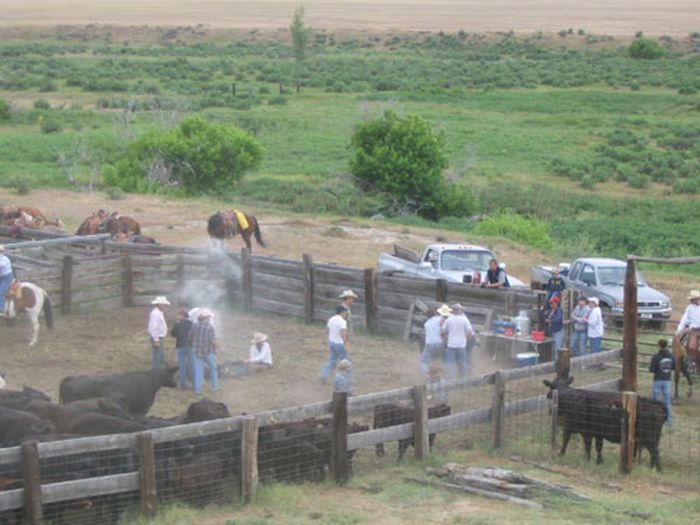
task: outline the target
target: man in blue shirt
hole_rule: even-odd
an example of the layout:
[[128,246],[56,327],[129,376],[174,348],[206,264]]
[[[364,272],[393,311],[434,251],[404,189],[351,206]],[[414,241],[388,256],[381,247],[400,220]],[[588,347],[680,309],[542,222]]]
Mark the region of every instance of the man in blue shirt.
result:
[[0,244],[0,317],[5,316],[5,297],[14,279],[12,265],[10,259],[5,254],[5,247]]

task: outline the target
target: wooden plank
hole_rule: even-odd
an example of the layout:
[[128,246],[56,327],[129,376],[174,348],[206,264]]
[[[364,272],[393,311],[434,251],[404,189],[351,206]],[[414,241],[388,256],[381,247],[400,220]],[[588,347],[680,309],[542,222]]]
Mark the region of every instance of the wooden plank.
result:
[[269,274],[255,272],[253,276],[253,286],[265,286],[272,289],[287,291],[296,293],[301,297],[304,292],[304,281],[301,279],[290,278],[281,276],[276,276]]
[[[629,474],[633,470],[636,447],[636,432],[637,412],[638,396],[636,392],[630,391],[624,391],[622,394],[622,406],[624,413],[621,425],[621,441],[619,467],[620,472],[624,474]],[[625,383],[623,379],[623,388]],[[633,263],[631,260],[628,264]]]
[[347,482],[350,476],[348,454],[348,394],[345,392],[334,392],[332,400],[332,423],[333,433],[331,463],[331,470],[334,479],[337,484],[343,484]]
[[412,393],[414,408],[414,456],[416,460],[421,461],[427,459],[430,453],[429,446],[428,415],[428,411],[426,389],[424,385],[413,386]]
[[43,520],[43,511],[41,487],[41,475],[40,460],[38,448],[36,441],[28,441],[21,444],[24,494],[25,522],[29,525],[40,525]]
[[548,400],[545,394],[512,401],[510,401],[504,405],[504,417],[513,417],[524,414],[539,411],[548,406]]
[[[626,270],[624,285],[624,305],[623,309],[624,321],[623,347],[624,351],[623,362],[623,371],[622,375],[623,383],[623,390],[631,392],[637,392],[637,332],[638,318],[637,314],[638,280],[636,268],[636,264],[634,260],[628,260]],[[631,465],[624,465],[621,458],[620,470],[625,473],[631,472]],[[634,415],[636,413],[632,412],[630,414]]]
[[307,253],[303,253],[303,260],[304,282],[304,318],[306,324],[312,324],[314,321],[314,273],[312,256]]
[[255,310],[302,318],[304,317],[304,308],[302,304],[291,304],[275,301],[254,296],[252,299],[252,306]]
[[495,384],[495,374],[491,373],[473,377],[461,378],[446,381],[442,384],[430,384],[426,385],[428,395],[429,394],[439,392],[449,392],[473,389]]
[[384,443],[401,439],[405,439],[413,437],[414,431],[414,422],[357,433],[348,434],[348,450],[354,450],[373,446]]
[[435,300],[438,302],[443,303],[447,302],[448,298],[448,285],[446,279],[437,279],[435,283]]
[[424,297],[431,300],[435,298],[435,280],[429,279],[413,278],[389,276],[378,274],[377,286],[380,292],[390,292]]
[[25,497],[24,493],[24,489],[16,489],[12,490],[7,490],[0,492],[0,512],[8,511],[17,509],[21,509],[24,505],[24,501]]
[[241,499],[245,505],[253,501],[256,491],[258,483],[258,425],[255,416],[244,416],[242,423],[241,462],[241,482],[240,486],[241,494]]
[[77,304],[96,301],[118,297],[123,298],[123,287],[120,283],[114,285],[88,288],[75,292],[73,296],[73,303]]
[[154,444],[158,444],[223,433],[234,432],[242,429],[243,420],[243,416],[237,416],[226,418],[183,425],[179,425],[157,429],[150,431]]
[[372,268],[366,268],[364,271],[364,298],[366,307],[365,314],[365,323],[367,328],[374,333],[377,331],[377,302],[378,298],[377,293],[377,278],[375,270]]
[[97,436],[77,438],[50,442],[39,443],[38,448],[41,458],[45,459],[74,454],[85,454],[113,450],[134,448],[136,445],[136,434],[113,434],[111,435]]
[[145,517],[153,517],[157,513],[158,505],[156,466],[155,451],[153,437],[150,433],[146,432],[137,435],[137,448],[139,460],[139,470],[138,474],[139,478],[140,504],[141,514]]
[[83,244],[99,242],[104,239],[108,238],[110,234],[101,234],[85,236],[72,236],[50,237],[45,237],[41,239],[43,232],[39,230],[28,230],[22,227],[19,232],[19,236],[26,235],[31,238],[36,238],[41,240],[23,241],[6,245],[6,251],[9,252],[35,247],[62,244]]
[[138,472],[127,473],[47,484],[42,486],[42,500],[44,504],[48,504],[85,498],[139,491],[140,485],[139,476]]
[[71,315],[72,291],[73,269],[73,258],[70,254],[63,257],[62,266],[61,289],[61,311],[63,315]]
[[400,403],[412,401],[412,387],[403,387],[396,389],[357,396],[350,397],[348,401],[348,409],[352,417],[364,412],[373,411],[375,406],[381,404]]
[[251,260],[253,268],[253,271],[272,274],[290,278],[303,278],[303,266],[301,262],[288,260],[257,256],[253,256]]
[[364,271],[356,268],[334,267],[316,263],[314,266],[315,277],[318,283],[323,284],[332,284],[340,288],[361,288],[364,284]]
[[123,293],[124,293],[123,300],[124,306],[129,307],[134,306],[134,277],[132,261],[129,256],[125,256],[123,260],[124,268],[124,286]]
[[502,371],[497,371],[495,375],[494,389],[491,409],[493,429],[493,448],[499,448],[503,445],[505,430],[505,406],[506,378]]
[[304,294],[297,292],[277,289],[273,287],[257,285],[254,282],[253,287],[253,300],[254,304],[257,299],[264,299],[276,302],[299,306],[303,312],[304,306]]
[[[259,426],[266,426],[271,424],[328,416],[332,410],[332,404],[330,401],[311,404],[270,411],[263,412],[256,414]],[[349,398],[352,400],[355,398]]]
[[252,278],[253,272],[251,251],[246,248],[241,248],[242,274],[242,278],[241,282],[243,299],[243,307],[244,311],[250,311],[253,307],[253,293]]
[[0,465],[5,465],[17,463],[20,463],[22,459],[21,452],[21,447],[17,446],[13,446],[15,447],[0,448]]
[[117,272],[96,274],[89,274],[91,273],[84,274],[74,272],[73,281],[74,288],[77,290],[82,288],[116,284],[123,284],[123,267],[122,270]]
[[436,433],[459,429],[465,429],[474,425],[483,424],[491,422],[491,408],[483,408],[455,414],[439,418],[428,419],[428,427],[429,433]]

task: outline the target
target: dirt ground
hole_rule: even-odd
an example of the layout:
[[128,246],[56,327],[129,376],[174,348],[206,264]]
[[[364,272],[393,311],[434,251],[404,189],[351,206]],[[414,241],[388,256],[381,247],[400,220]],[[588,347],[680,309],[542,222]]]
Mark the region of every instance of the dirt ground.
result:
[[[316,28],[339,29],[347,28],[381,30],[392,29],[426,31],[463,30],[472,32],[503,31],[531,32],[536,31],[555,32],[572,26],[594,32],[615,35],[631,35],[640,30],[652,34],[685,35],[698,29],[697,22],[700,17],[700,3],[694,0],[616,0],[591,0],[584,2],[569,0],[533,0],[526,2],[507,0],[376,0],[359,2],[350,0],[308,0],[304,2],[308,24]],[[274,29],[288,27],[294,10],[302,3],[297,0],[247,0],[232,2],[224,0],[153,0],[149,1],[131,0],[119,2],[117,9],[111,0],[27,0],[20,1],[0,0],[1,26],[23,25],[92,24],[175,26],[203,24],[212,27]]]

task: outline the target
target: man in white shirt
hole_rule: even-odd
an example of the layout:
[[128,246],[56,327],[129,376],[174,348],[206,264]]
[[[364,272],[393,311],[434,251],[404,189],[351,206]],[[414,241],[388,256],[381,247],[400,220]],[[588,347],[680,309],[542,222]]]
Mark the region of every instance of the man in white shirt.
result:
[[254,367],[263,369],[270,368],[273,364],[271,348],[269,343],[267,342],[268,336],[262,333],[256,332],[253,337],[249,351],[249,359],[245,362]]
[[448,377],[452,379],[456,377],[458,368],[460,377],[465,377],[469,375],[471,371],[471,348],[468,349],[469,343],[475,336],[471,323],[464,312],[464,307],[460,304],[451,305],[452,315],[445,322],[442,329],[447,338],[447,348],[445,354],[445,362]]
[[599,306],[599,301],[597,297],[591,297],[589,300],[590,311],[588,316],[585,320],[587,327],[587,338],[590,344],[591,353],[596,353],[601,351],[602,347],[602,340],[604,333],[604,324],[601,310]]
[[151,303],[155,307],[150,311],[148,326],[148,332],[151,344],[152,352],[152,363],[151,368],[155,369],[165,364],[164,341],[168,331],[164,313],[171,304],[165,296],[157,296]]
[[0,245],[0,317],[5,316],[5,296],[9,289],[14,279],[12,265],[10,259],[5,254],[5,249],[3,245]]
[[688,296],[690,303],[686,309],[679,323],[676,333],[677,335],[689,330],[689,335],[688,350],[694,354],[698,348],[698,341],[700,337],[700,290],[692,290]]
[[344,359],[350,360],[346,350],[349,344],[347,328],[347,308],[343,305],[339,305],[336,309],[336,315],[332,316],[327,323],[327,331],[329,346],[329,359],[320,374],[320,381],[325,383],[328,377],[338,362]]
[[425,338],[423,351],[421,355],[421,372],[427,377],[429,370],[429,363],[437,361],[441,362],[444,358],[445,346],[442,332],[442,328],[451,311],[447,305],[443,305],[436,310],[429,310],[428,314],[429,318],[424,325],[424,330]]

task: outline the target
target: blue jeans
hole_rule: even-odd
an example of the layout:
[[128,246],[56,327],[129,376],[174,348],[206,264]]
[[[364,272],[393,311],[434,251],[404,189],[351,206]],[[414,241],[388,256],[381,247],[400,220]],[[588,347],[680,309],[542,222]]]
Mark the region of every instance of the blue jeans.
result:
[[209,367],[209,377],[210,387],[212,391],[216,391],[218,387],[218,371],[216,354],[210,353],[203,357],[194,356],[194,376],[193,380],[194,386],[194,390],[196,394],[202,394],[203,390],[205,362]]
[[441,342],[436,344],[425,345],[425,346],[421,355],[421,370],[424,375],[428,373],[429,364],[431,360],[432,361],[443,360],[445,351],[444,346]]
[[583,330],[583,331],[572,330],[571,334],[570,345],[571,355],[574,357],[582,356],[586,354],[587,331]]
[[653,381],[652,396],[654,400],[659,400],[661,397],[667,411],[667,422],[670,427],[672,424],[672,413],[671,390],[671,381],[657,380]]
[[186,389],[187,387],[188,378],[193,379],[194,375],[194,355],[191,348],[177,348],[177,358],[179,369],[179,385],[181,389]]
[[331,372],[335,367],[337,363],[343,359],[350,359],[346,351],[344,344],[334,343],[329,343],[329,359],[320,374],[320,378],[323,380],[327,379]]
[[0,313],[4,313],[5,309],[5,296],[11,285],[14,279],[12,272],[7,274],[0,277]]
[[590,343],[591,353],[597,353],[601,351],[602,347],[602,337],[589,337],[588,340]]
[[470,374],[471,352],[468,352],[466,347],[462,348],[452,348],[448,347],[445,352],[445,365],[447,377],[451,379],[458,377],[466,377]]
[[553,361],[556,361],[558,358],[558,354],[562,346],[564,337],[564,331],[563,329],[559,331],[552,334],[553,344]]
[[155,341],[151,339],[152,355],[152,362],[151,369],[155,369],[161,366],[166,364],[164,349],[164,338],[159,338],[159,346],[156,347],[154,343]]

